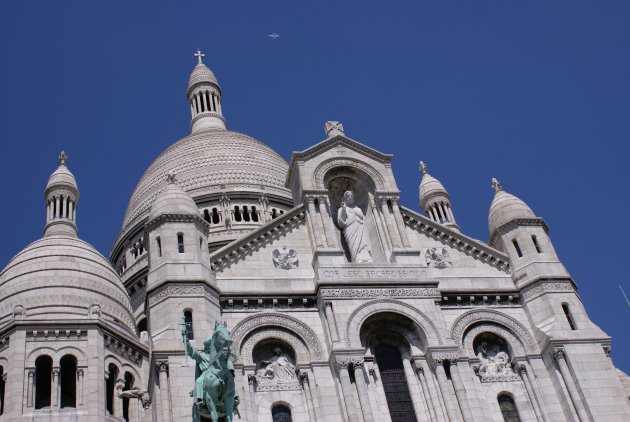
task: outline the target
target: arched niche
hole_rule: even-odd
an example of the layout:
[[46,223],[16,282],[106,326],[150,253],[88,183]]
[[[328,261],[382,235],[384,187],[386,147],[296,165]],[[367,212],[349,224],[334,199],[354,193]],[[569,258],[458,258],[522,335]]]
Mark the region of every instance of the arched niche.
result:
[[370,350],[370,354],[374,355],[376,348],[381,345],[388,345],[397,348],[403,357],[409,357],[414,354],[425,351],[425,342],[422,340],[423,334],[418,332],[416,324],[409,318],[403,315],[390,312],[383,312],[370,315],[361,325],[359,333],[360,340],[363,347]]
[[280,327],[262,327],[249,333],[243,341],[240,350],[240,358],[246,366],[253,364],[257,365],[261,356],[262,351],[268,354],[274,349],[270,346],[281,347],[290,357],[291,361],[295,364],[306,364],[310,362],[311,358],[308,348],[304,342],[299,336],[287,329]]
[[296,359],[295,352],[289,344],[282,340],[275,338],[266,338],[256,343],[252,351],[252,359],[256,366],[255,369],[256,387],[257,391],[273,391],[286,389],[290,390],[299,388],[298,378],[296,372]]

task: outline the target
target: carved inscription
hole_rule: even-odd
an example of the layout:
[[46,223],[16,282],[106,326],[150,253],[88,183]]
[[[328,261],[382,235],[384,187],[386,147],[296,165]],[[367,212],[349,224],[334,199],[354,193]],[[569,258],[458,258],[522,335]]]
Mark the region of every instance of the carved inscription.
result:
[[318,271],[318,276],[320,280],[358,279],[385,279],[408,280],[416,280],[420,278],[426,278],[428,274],[427,270],[417,269],[403,269],[381,268],[356,268],[350,269],[328,268],[320,268]]
[[440,294],[437,288],[364,288],[362,289],[322,289],[319,295],[323,298],[361,298],[384,297],[439,297]]

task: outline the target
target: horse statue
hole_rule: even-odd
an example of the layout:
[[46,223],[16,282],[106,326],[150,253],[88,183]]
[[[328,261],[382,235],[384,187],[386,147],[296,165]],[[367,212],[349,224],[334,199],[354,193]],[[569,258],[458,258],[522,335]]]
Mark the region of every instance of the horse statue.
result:
[[199,351],[192,347],[187,337],[185,327],[182,331],[186,354],[190,356],[196,362],[195,373],[195,385],[191,395],[194,401],[193,408],[193,422],[201,422],[201,416],[210,418],[212,422],[219,422],[219,417],[223,417],[226,422],[233,422],[233,413],[237,407],[239,402],[235,387],[233,362],[234,364],[236,356],[230,352],[231,340],[226,323],[221,324],[215,321],[214,331],[211,337],[203,341],[204,351]]

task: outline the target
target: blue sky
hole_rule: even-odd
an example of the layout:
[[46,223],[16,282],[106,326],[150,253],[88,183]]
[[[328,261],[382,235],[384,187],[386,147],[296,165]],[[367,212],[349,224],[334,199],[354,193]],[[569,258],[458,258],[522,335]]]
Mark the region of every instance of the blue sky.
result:
[[[55,169],[60,150],[65,149],[82,193],[77,215],[81,236],[107,255],[120,227],[129,197],[145,169],[162,150],[188,133],[189,111],[185,97],[186,81],[195,61],[192,53],[200,47],[224,90],[223,107],[229,128],[258,137],[289,160],[290,154],[322,140],[325,120],[341,120],[349,137],[394,156],[393,167],[405,206],[418,210],[419,159],[424,161],[450,192],[456,217],[464,233],[487,242],[487,213],[493,194],[489,179],[499,177],[506,190],[522,198],[547,222],[556,250],[574,278],[591,319],[613,337],[613,356],[618,366],[630,374],[629,310],[617,285],[621,284],[630,294],[630,279],[622,264],[628,260],[628,140],[630,133],[630,26],[628,1],[396,1],[264,1],[38,2],[0,1],[0,115],[3,163],[0,176],[5,183],[0,219],[4,241],[0,251],[0,266],[4,266],[15,253],[42,234],[44,222],[43,192],[48,175]],[[281,37],[273,42],[265,35],[276,31]]]

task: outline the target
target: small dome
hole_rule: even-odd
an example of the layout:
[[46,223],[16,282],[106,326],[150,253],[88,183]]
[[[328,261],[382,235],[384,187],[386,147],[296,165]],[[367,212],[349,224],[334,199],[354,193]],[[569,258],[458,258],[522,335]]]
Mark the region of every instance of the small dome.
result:
[[535,214],[527,204],[515,196],[502,190],[500,184],[493,178],[493,185],[496,191],[494,198],[490,207],[488,220],[490,233],[491,236],[498,228],[511,221],[517,219],[537,218]]
[[423,162],[420,162],[420,168],[423,173],[423,176],[419,188],[420,205],[424,209],[430,199],[436,196],[441,196],[449,198],[449,194],[444,187],[441,182],[429,174],[427,167]]
[[59,158],[59,165],[57,169],[53,172],[49,178],[46,189],[47,193],[51,188],[59,188],[63,187],[73,189],[76,193],[78,190],[76,180],[73,174],[69,170],[66,164],[67,158],[63,150]]
[[199,210],[194,201],[182,188],[178,186],[175,182],[171,181],[167,185],[157,197],[151,208],[149,215],[149,222],[162,215],[172,214],[179,215],[200,215]]
[[213,73],[206,65],[202,63],[198,63],[193,70],[189,78],[188,87],[188,92],[196,85],[200,83],[209,83],[214,85],[220,89],[220,87],[217,79]]
[[14,314],[21,313],[25,319],[56,321],[65,320],[77,320],[96,317],[99,313],[102,319],[131,333],[135,333],[135,325],[128,295],[120,279],[108,261],[89,244],[75,237],[62,235],[46,236],[32,243],[14,257],[0,275],[0,287],[3,293],[0,299],[0,325],[8,322]]

